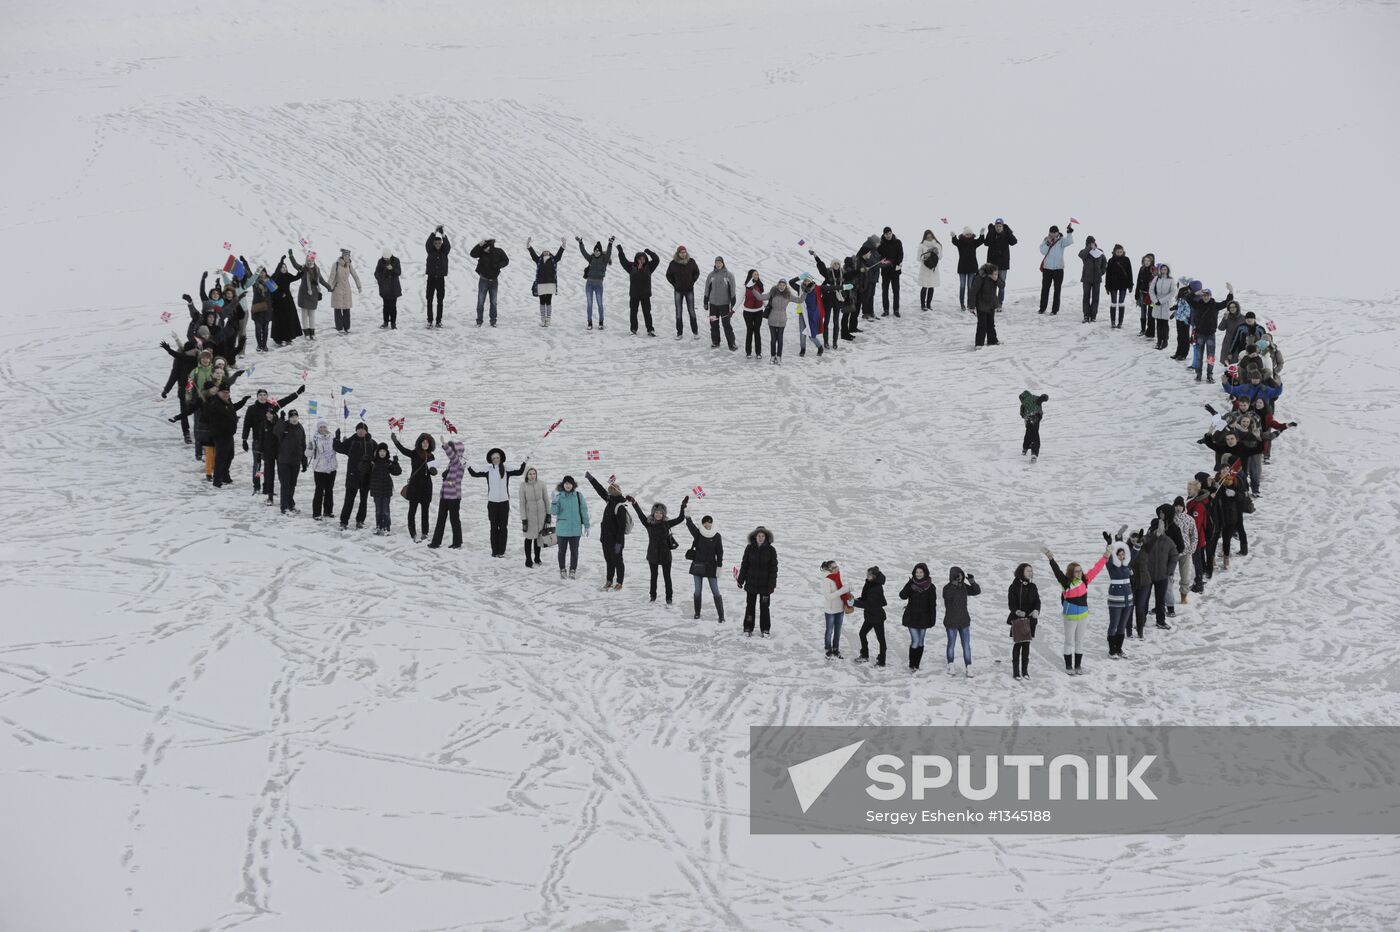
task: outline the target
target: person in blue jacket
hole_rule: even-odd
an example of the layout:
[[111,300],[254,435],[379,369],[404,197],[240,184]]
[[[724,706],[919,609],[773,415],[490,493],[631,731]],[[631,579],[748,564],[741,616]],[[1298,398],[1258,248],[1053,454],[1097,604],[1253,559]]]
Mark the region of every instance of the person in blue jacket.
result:
[[[576,579],[579,539],[590,529],[590,518],[586,499],[578,490],[573,476],[565,475],[551,497],[550,511],[555,523],[560,578]],[[568,566],[566,571],[566,552],[568,556]]]
[[1050,299],[1050,294],[1053,286],[1052,316],[1059,313],[1060,297],[1064,274],[1064,254],[1067,247],[1073,243],[1073,225],[1066,226],[1066,232],[1062,235],[1057,225],[1052,225],[1040,245],[1040,251],[1043,257],[1041,264],[1042,282],[1039,313],[1044,314]]
[[1116,659],[1123,656],[1122,645],[1124,639],[1132,637],[1134,610],[1134,595],[1131,574],[1131,563],[1137,552],[1120,538],[1113,538],[1105,531],[1104,536],[1110,548],[1110,556],[1106,566],[1110,581],[1107,599],[1109,618],[1107,636],[1109,656]]

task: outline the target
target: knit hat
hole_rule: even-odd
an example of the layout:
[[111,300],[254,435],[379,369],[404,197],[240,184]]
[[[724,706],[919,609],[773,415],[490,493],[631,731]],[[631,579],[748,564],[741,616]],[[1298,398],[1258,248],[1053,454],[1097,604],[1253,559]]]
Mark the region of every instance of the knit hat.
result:
[[288,417],[299,417],[299,412],[295,409],[291,409],[288,413]]
[[1189,283],[1189,287],[1192,292],[1199,292],[1203,289],[1202,283],[1198,280],[1193,280]]
[[884,227],[882,232],[885,233],[891,233],[892,231],[891,227],[887,226],[885,227]]
[[994,223],[999,224],[1004,224],[1004,219],[1000,217],[997,217],[994,222]]
[[393,254],[391,249],[387,248],[383,250],[383,259],[388,260],[392,258]]
[[[1254,311],[1249,311],[1244,314],[1246,319],[1255,319],[1256,315]],[[1237,302],[1232,302],[1233,305]]]
[[355,431],[363,428],[368,432],[368,426],[365,422],[361,421],[355,425]]
[[1049,233],[1059,233],[1060,231],[1058,225],[1052,225],[1049,229]]
[[971,227],[965,225],[962,231],[962,235],[969,236],[973,235],[973,231]]
[[342,248],[340,251],[341,258],[347,258],[347,259],[351,257],[351,253],[349,249]]
[[1202,471],[1195,474],[1194,479],[1203,486],[1209,481],[1210,477],[1209,473]]

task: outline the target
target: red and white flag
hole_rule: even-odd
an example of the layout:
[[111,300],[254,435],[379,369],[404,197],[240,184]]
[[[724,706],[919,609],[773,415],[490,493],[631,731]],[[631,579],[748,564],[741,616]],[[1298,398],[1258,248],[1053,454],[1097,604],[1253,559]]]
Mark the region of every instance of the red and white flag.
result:
[[1226,371],[1229,376],[1233,378],[1238,375],[1238,367],[1235,363],[1227,367]]
[[389,428],[393,431],[402,431],[405,426],[405,418],[403,417],[393,418],[395,417],[390,417],[387,419]]
[[300,245],[305,249],[309,244],[309,240],[305,237],[300,237],[299,240]]
[[302,382],[305,383],[307,380],[309,374],[309,370],[304,369],[300,377]]
[[702,499],[706,497],[706,494],[702,486],[698,485],[692,489],[692,494],[698,499]]
[[1267,331],[1271,333],[1276,331],[1277,328],[1275,322],[1272,320],[1268,320],[1266,323],[1266,327]]
[[542,437],[546,438],[561,424],[563,419],[561,418],[550,425]]
[[445,414],[445,401],[441,400],[436,400],[431,402],[429,408],[430,413],[441,415]]
[[449,434],[456,434],[457,430],[450,420],[444,416],[441,421]]
[[948,218],[944,217],[942,217],[941,219],[940,217],[941,222],[945,225],[949,224]]
[[231,243],[226,240],[223,244],[223,249],[226,251],[231,251],[233,247]]
[[798,241],[797,245],[800,247],[806,247],[807,243],[804,237]]
[[1208,364],[1212,366],[1215,364],[1215,357],[1212,355],[1208,355],[1207,360]]
[[616,481],[616,474],[612,474],[608,478],[608,482],[613,485]]
[[163,323],[167,323],[171,320],[173,316],[171,312],[165,310],[160,316],[160,318]]
[[1070,216],[1069,221],[1071,224],[1078,225],[1081,223],[1077,218]]

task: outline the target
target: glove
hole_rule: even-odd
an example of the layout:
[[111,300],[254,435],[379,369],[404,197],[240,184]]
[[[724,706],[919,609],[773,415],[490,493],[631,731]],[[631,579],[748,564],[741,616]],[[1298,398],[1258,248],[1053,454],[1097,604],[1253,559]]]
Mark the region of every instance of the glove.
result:
[[1029,613],[1029,617],[1034,618],[1038,618],[1039,610],[1033,610]]
[[308,465],[308,461],[304,456],[301,461],[301,473],[307,471]]
[[305,392],[306,386],[302,385],[297,389],[296,394],[299,396]]
[[242,448],[244,452],[249,452],[249,444],[246,438],[242,442]]
[[1107,544],[1111,546],[1112,542],[1112,538],[1109,532],[1105,531],[1101,533]]
[[522,533],[526,533],[528,530],[528,525],[526,520],[522,520],[521,529]]
[[192,303],[192,298],[187,292],[181,295],[182,299],[188,303]]
[[1015,612],[1016,617],[1025,617],[1027,613],[1019,610]]
[[428,476],[435,476],[439,473],[436,467],[430,467],[428,470]]

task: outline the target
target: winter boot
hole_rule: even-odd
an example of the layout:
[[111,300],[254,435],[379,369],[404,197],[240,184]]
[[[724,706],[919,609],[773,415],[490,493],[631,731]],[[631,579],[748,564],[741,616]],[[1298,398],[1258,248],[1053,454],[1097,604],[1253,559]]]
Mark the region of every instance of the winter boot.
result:
[[1076,675],[1082,675],[1081,663],[1083,654],[1074,654],[1074,671]]
[[1073,662],[1073,655],[1066,654],[1063,655],[1066,671],[1068,675],[1073,675],[1074,671]]
[[918,669],[918,659],[917,648],[911,647],[909,649],[909,667],[911,671]]
[[693,596],[694,610],[694,619],[698,620],[701,615],[701,596]]
[[1118,637],[1114,635],[1110,635],[1107,637],[1109,657],[1116,657],[1118,654],[1118,650],[1117,643]]
[[886,654],[882,652],[878,654],[875,665],[878,667],[882,667],[886,666]]

